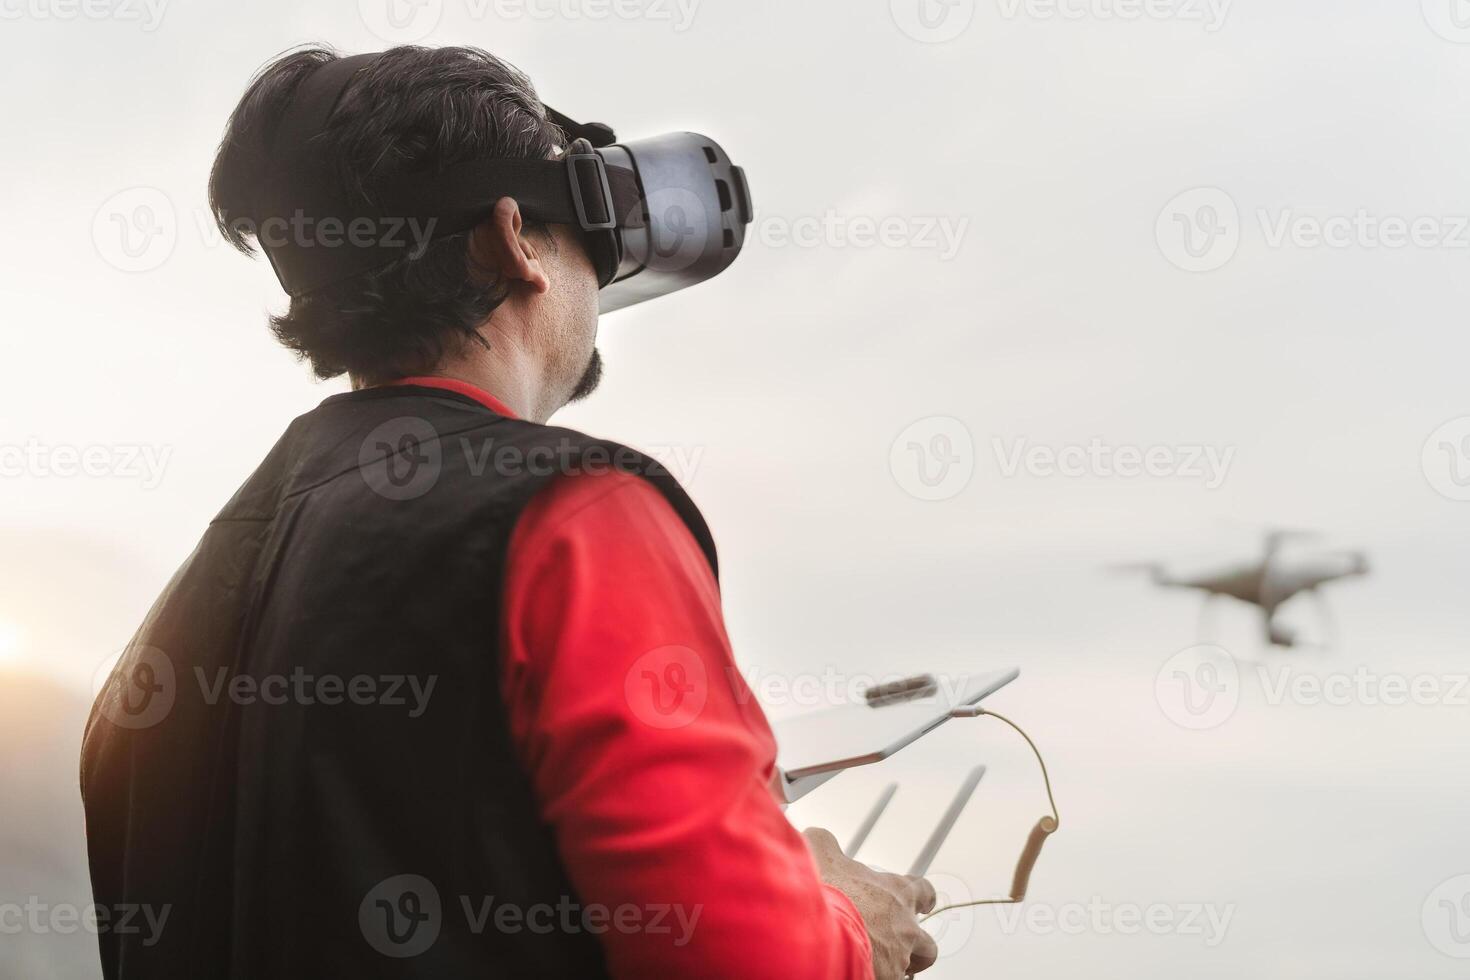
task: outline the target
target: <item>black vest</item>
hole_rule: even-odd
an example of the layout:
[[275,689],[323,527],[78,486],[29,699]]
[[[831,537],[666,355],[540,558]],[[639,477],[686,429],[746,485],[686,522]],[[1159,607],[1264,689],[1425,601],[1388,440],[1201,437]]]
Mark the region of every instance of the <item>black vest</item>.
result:
[[628,449],[573,432],[500,417],[468,397],[429,388],[393,387],[337,395],[297,420],[218,517],[154,606],[95,703],[83,744],[82,779],[94,899],[113,918],[99,933],[105,976],[127,980],[325,977],[585,977],[605,974],[603,958],[514,753],[498,683],[502,582],[509,539],[521,510],[554,475],[619,468],[646,477],[667,497],[714,565],[714,545],[696,508],[659,464]]

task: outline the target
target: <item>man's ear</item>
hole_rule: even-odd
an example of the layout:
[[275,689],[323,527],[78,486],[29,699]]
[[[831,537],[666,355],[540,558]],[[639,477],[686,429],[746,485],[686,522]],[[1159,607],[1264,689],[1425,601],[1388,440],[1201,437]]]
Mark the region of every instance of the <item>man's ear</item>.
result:
[[512,283],[521,281],[538,293],[545,293],[551,286],[541,261],[540,252],[523,233],[523,221],[517,201],[503,196],[496,203],[492,214],[478,224],[471,233],[469,251],[472,266],[486,276]]

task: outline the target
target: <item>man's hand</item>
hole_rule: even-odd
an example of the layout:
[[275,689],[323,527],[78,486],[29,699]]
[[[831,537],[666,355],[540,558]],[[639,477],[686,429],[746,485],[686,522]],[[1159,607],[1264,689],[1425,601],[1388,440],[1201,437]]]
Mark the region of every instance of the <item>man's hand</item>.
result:
[[893,980],[927,969],[937,960],[938,950],[934,939],[919,927],[917,916],[934,908],[937,896],[933,887],[926,879],[876,871],[845,856],[833,835],[825,829],[811,828],[803,832],[824,881],[841,891],[852,901],[862,918],[871,939],[875,980]]

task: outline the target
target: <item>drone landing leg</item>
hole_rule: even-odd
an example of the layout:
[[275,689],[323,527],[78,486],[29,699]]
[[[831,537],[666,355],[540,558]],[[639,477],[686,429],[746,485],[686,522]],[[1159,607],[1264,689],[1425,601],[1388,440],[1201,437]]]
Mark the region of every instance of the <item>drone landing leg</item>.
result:
[[1316,589],[1311,589],[1310,591],[1318,610],[1323,629],[1323,639],[1322,644],[1324,649],[1330,649],[1338,645],[1339,634],[1333,612],[1324,595]]
[[1278,625],[1274,622],[1275,608],[1264,610],[1264,623],[1267,641],[1269,645],[1290,649],[1296,645],[1295,635],[1293,631]]

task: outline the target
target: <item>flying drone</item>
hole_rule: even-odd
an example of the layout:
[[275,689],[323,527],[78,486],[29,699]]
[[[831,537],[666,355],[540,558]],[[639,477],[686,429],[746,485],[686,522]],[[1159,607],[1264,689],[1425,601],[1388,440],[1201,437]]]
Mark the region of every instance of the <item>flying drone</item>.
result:
[[1271,645],[1286,648],[1297,646],[1297,633],[1276,622],[1277,611],[1290,600],[1300,595],[1313,597],[1329,633],[1332,616],[1319,587],[1334,581],[1367,574],[1369,566],[1364,552],[1345,550],[1300,554],[1283,547],[1291,540],[1316,540],[1321,536],[1313,532],[1276,530],[1266,533],[1263,556],[1256,561],[1219,568],[1202,574],[1180,575],[1170,573],[1162,563],[1152,563],[1124,566],[1128,569],[1147,571],[1155,584],[1163,587],[1195,590],[1204,594],[1201,624],[1214,603],[1223,596],[1260,608],[1266,641]]

